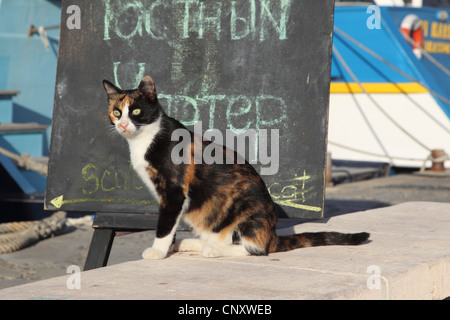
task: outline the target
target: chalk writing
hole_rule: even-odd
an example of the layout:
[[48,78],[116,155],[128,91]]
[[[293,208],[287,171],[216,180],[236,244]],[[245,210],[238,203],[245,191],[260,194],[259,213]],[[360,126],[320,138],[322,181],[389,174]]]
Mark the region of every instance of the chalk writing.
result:
[[[200,120],[201,115],[208,115],[208,128],[211,129],[215,128],[215,118],[227,119],[227,127],[237,133],[245,131],[249,128],[254,128],[258,131],[263,128],[275,128],[284,122],[287,118],[287,113],[288,106],[283,98],[266,94],[262,94],[255,96],[224,94],[218,94],[210,95],[202,93],[202,94],[192,96],[173,94],[159,93],[158,97],[162,102],[163,106],[167,106],[166,112],[171,116],[180,120],[185,126],[191,126]],[[137,68],[133,65],[128,63],[121,73],[119,69],[121,62],[113,62],[113,69],[115,85],[121,88],[118,74],[128,74],[133,79],[134,83],[133,87],[137,87],[145,74],[146,68],[146,62],[139,62]],[[264,118],[262,114],[269,114],[271,118]],[[129,74],[134,72],[130,68],[137,71],[134,76]]]
[[82,193],[85,195],[91,195],[100,191],[105,192],[110,192],[118,189],[129,190],[139,190],[143,188],[143,185],[132,168],[131,161],[127,172],[119,171],[119,172],[106,169],[98,169],[95,164],[91,163],[84,166],[81,171],[81,176],[85,184],[81,188]]
[[[112,172],[107,169],[103,169],[99,170],[94,164],[90,163],[82,168],[81,173],[82,179],[86,182],[81,192],[85,195],[91,196],[98,192],[108,193],[115,190],[139,190],[143,188],[142,183],[136,184],[133,182],[137,177],[132,168],[131,162],[129,167],[129,171],[121,176],[120,172]],[[304,169],[302,176],[287,180],[272,183],[268,188],[269,193],[274,201],[281,205],[292,207],[309,211],[320,212],[323,208],[306,204],[308,193],[313,192],[314,187],[307,187],[307,183],[311,178]],[[102,202],[144,205],[152,204],[157,205],[157,202],[153,200],[139,200],[105,197],[107,198],[93,198],[89,197],[76,199],[64,200],[62,195],[51,200],[50,203],[57,208],[61,208],[65,204],[88,202]]]
[[[163,93],[158,95],[159,99],[164,101],[169,115],[181,120],[184,125],[190,126],[200,120],[200,115],[202,110],[207,110],[204,114],[208,115],[207,123],[209,124],[209,129],[213,129],[215,125],[215,118],[227,119],[227,127],[237,133],[245,131],[249,128],[254,128],[257,130],[264,128],[275,128],[286,120],[287,116],[287,106],[285,102],[282,98],[270,95],[260,95],[256,97],[251,97],[243,95],[212,95],[191,97],[182,95],[172,95]],[[270,114],[270,118],[264,118],[262,114]],[[266,108],[270,108],[270,112],[262,112]]]
[[273,200],[277,203],[281,205],[292,207],[305,210],[318,212],[322,210],[322,208],[305,204],[307,200],[306,194],[312,192],[314,188],[310,188],[306,187],[307,182],[311,179],[311,176],[306,174],[306,170],[304,170],[302,176],[296,177],[292,179],[272,183],[268,188],[268,190]]
[[[281,205],[309,211],[320,212],[323,208],[306,204],[307,200],[307,195],[313,192],[314,187],[307,187],[307,183],[311,178],[304,169],[303,175],[292,179],[272,183],[268,188],[269,193],[274,201],[278,204]],[[81,192],[86,195],[92,195],[98,192],[103,192],[107,193],[114,190],[139,190],[143,188],[142,184],[136,185],[131,181],[134,174],[130,164],[130,171],[124,175],[122,182],[121,182],[117,171],[113,173],[109,170],[100,170],[93,164],[91,163],[82,168],[82,178],[86,183]],[[57,208],[61,208],[64,204],[68,204],[86,202],[104,202],[143,205],[157,205],[157,202],[153,200],[141,200],[117,198],[84,198],[64,200],[62,194],[49,202]]]
[[[204,39],[206,33],[213,34],[217,40],[222,40],[227,33],[227,39],[236,40],[247,38],[253,40],[264,41],[270,38],[281,40],[288,39],[287,25],[289,21],[291,4],[293,0],[248,0],[236,1],[176,0],[160,0],[150,1],[135,0],[126,2],[118,0],[103,0],[105,10],[104,21],[104,41],[110,40],[115,36],[124,40],[147,36],[153,39],[170,41],[191,38]],[[174,17],[174,19],[160,19],[161,16]]]
[[[138,71],[136,74],[134,81],[136,85],[134,86],[137,87],[140,82],[145,75],[145,67],[146,63],[144,62],[140,62],[142,63],[138,63]],[[118,74],[118,69],[121,62],[114,62],[113,65],[114,80],[117,87],[122,88],[120,84],[119,85]]]

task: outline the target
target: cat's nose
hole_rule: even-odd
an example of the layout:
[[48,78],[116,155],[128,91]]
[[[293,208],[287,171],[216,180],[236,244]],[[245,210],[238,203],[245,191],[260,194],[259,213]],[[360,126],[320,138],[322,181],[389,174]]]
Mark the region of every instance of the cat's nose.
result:
[[119,124],[121,125],[120,126],[125,130],[127,128],[128,124],[128,122],[123,122]]

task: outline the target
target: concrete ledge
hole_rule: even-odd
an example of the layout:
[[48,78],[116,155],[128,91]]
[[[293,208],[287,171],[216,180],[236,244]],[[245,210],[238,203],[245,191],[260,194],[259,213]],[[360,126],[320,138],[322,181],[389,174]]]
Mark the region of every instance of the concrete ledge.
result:
[[195,253],[176,253],[166,259],[160,261],[138,260],[80,273],[80,289],[68,289],[67,282],[73,280],[73,274],[0,290],[0,299],[220,299],[440,299],[450,296],[450,203],[410,202],[390,207],[332,217],[327,221],[305,223],[277,230],[281,234],[310,231],[371,232],[370,241],[360,246],[338,246],[307,248],[263,257],[249,257],[206,259]]

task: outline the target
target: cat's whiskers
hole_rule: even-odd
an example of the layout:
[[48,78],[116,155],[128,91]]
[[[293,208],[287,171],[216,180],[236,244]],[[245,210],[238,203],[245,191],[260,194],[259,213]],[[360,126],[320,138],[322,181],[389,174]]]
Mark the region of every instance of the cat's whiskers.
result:
[[118,134],[117,130],[115,126],[116,125],[108,125],[106,129],[106,131],[108,138],[109,136],[113,136],[117,134]]

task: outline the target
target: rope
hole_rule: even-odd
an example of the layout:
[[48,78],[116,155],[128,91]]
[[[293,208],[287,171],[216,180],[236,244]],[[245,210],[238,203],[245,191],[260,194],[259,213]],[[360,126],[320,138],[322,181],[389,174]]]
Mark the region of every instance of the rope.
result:
[[420,84],[444,102],[450,105],[450,100],[443,96],[420,81],[411,76],[391,63],[377,54],[373,51],[362,44],[335,26],[333,30],[354,44],[361,49],[365,51],[375,58],[402,75],[403,76],[413,82],[416,82]]
[[450,159],[449,155],[448,154],[444,152],[444,154],[440,157],[434,158],[431,153],[424,161],[422,166],[420,170],[420,172],[424,172],[425,170],[426,165],[427,161],[431,160],[432,162],[437,163],[445,162],[446,160]]
[[7,157],[16,161],[19,167],[25,168],[27,170],[32,170],[46,176],[48,173],[48,166],[44,164],[37,162],[28,154],[26,154],[18,155],[5,149],[0,147],[0,154],[7,156]]
[[328,144],[334,145],[341,148],[349,150],[355,152],[372,156],[383,158],[388,158],[391,160],[398,160],[417,161],[424,161],[424,159],[422,158],[410,158],[406,157],[388,156],[381,154],[371,152],[355,148],[338,143],[330,141],[328,141]]
[[[377,134],[371,124],[369,120],[366,116],[358,101],[354,99],[357,106],[368,126],[374,137],[379,145],[383,151],[385,155],[383,156],[390,159],[390,163],[392,164],[392,159],[388,153],[382,142],[379,138]],[[368,94],[362,86],[362,85],[352,71],[343,58],[340,54],[336,47],[333,44],[333,52],[340,62],[354,80],[355,79],[361,89]]]
[[[425,149],[429,151],[432,150],[416,138],[406,130],[386,112],[373,98],[360,82],[356,76],[352,71],[338,51],[333,44],[333,52],[346,71],[348,72],[353,81],[357,83],[360,88],[368,97],[372,102],[379,110],[381,112],[395,125],[404,133],[409,137],[415,142]],[[390,156],[387,157],[391,158]]]
[[[367,52],[372,55],[383,63],[385,63],[396,71],[407,77],[412,81],[418,82],[417,80],[411,77],[398,68],[387,61],[363,45],[359,42],[348,35],[338,28],[334,27],[335,31],[339,33],[353,43],[363,50]],[[445,131],[450,134],[450,130],[432,115],[428,112],[413,99],[403,92],[403,94],[421,110],[432,120]],[[435,94],[442,99],[440,100],[446,101],[449,105],[450,103],[448,100],[436,93]],[[427,53],[426,53],[425,57],[429,57],[433,63],[434,58]],[[442,65],[442,71],[446,73],[450,72]],[[435,92],[427,87],[421,83],[421,85],[431,92]],[[384,21],[382,21],[383,25],[387,31],[391,29],[384,25]],[[389,32],[390,38],[394,39],[393,35]],[[440,63],[436,61],[437,65]]]
[[58,211],[51,216],[40,221],[7,223],[0,225],[0,254],[13,252],[19,250],[35,243],[43,239],[47,238],[56,234],[64,229],[66,225],[66,213],[62,211]]
[[[54,235],[63,230],[66,226],[66,213],[62,211],[57,211],[50,217],[37,221],[15,222],[0,224],[0,254],[13,252],[22,249],[39,241]],[[0,147],[0,153],[11,159],[16,161],[18,166],[27,170],[33,170],[43,175],[47,176],[48,172],[48,165],[36,161],[28,154],[18,155],[5,149]]]
[[18,232],[26,229],[30,227],[30,225],[34,222],[27,221],[25,222],[16,222],[6,223],[0,224],[0,235],[5,233],[14,232]]

